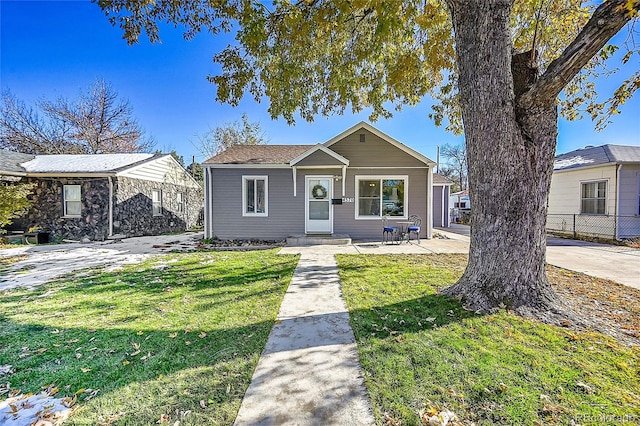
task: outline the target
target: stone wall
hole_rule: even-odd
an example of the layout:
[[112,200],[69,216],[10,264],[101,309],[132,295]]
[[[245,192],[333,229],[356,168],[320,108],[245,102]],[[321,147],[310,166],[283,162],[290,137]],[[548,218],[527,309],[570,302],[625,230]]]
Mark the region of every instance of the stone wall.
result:
[[[114,234],[120,234],[128,236],[157,235],[165,233],[184,231],[198,225],[198,219],[203,208],[203,193],[201,188],[192,188],[167,182],[156,182],[119,177],[115,179],[114,189],[116,196],[116,201],[114,207]],[[162,214],[154,217],[152,206],[152,190],[160,190],[162,194]],[[179,191],[183,194],[183,212],[179,211],[177,199]]]
[[[105,240],[109,235],[109,185],[108,178],[28,178],[28,182],[35,183],[36,187],[30,197],[34,202],[26,215],[15,219],[9,229],[25,231],[34,227],[51,232],[50,241],[65,239],[81,240],[86,238],[99,241]],[[167,183],[163,183],[120,177],[112,179],[114,183],[113,218],[113,234],[127,236],[157,235],[172,232],[181,232],[200,225],[199,221],[203,207],[203,194],[202,189]],[[64,217],[63,188],[66,184],[81,185],[81,198],[82,204],[80,217]],[[151,199],[153,190],[162,190],[162,215],[153,216]],[[183,192],[184,211],[179,211],[177,200],[177,192]]]
[[[31,196],[32,205],[27,214],[22,217],[14,219],[11,229],[27,230],[34,227],[51,232],[50,240],[65,239],[81,240],[86,237],[92,240],[104,240],[108,234],[108,213],[109,187],[107,178],[28,178],[28,182],[37,184]],[[81,217],[65,217],[63,203],[63,185],[81,185]]]

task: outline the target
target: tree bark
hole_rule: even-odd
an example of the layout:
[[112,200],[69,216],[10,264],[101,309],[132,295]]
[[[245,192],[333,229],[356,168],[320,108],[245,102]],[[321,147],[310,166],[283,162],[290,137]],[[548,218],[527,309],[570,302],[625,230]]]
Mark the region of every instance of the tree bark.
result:
[[530,61],[531,53],[513,56],[509,25],[512,0],[453,1],[449,2],[455,30],[457,60],[459,71],[459,88],[468,155],[471,208],[471,242],[468,267],[459,282],[444,291],[448,294],[462,297],[473,310],[487,311],[498,306],[516,309],[524,306],[539,310],[556,310],[557,299],[547,280],[545,271],[547,194],[549,190],[557,135],[557,115],[555,103],[524,110],[517,107],[517,99],[537,80],[537,74]]
[[556,99],[561,90],[616,33],[632,18],[628,7],[640,8],[640,0],[610,0],[600,5],[577,37],[540,77],[533,62],[535,55],[530,52],[512,54],[509,21],[513,0],[447,0],[454,27],[459,78],[458,84],[468,155],[472,226],[469,262],[466,270],[459,282],[443,291],[448,294],[464,298],[469,307],[481,311],[488,311],[499,306],[525,311],[556,312],[571,317],[562,306],[547,280],[545,271],[547,199],[552,175],[557,135],[557,118]]

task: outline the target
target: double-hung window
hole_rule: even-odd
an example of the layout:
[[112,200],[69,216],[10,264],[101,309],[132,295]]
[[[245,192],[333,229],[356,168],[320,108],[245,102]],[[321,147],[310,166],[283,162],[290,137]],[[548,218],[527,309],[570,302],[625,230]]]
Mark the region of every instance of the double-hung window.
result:
[[581,184],[581,214],[606,214],[606,193],[607,181],[596,181],[592,182],[586,182]]
[[183,192],[177,192],[176,198],[177,206],[177,212],[179,213],[183,213],[184,211],[184,196]]
[[63,189],[64,201],[64,217],[81,217],[81,185],[64,185]]
[[243,216],[268,216],[268,176],[242,176],[242,183],[243,211]]
[[400,218],[406,218],[407,195],[406,188],[408,179],[407,176],[356,176],[356,219],[362,219],[379,218],[383,216],[392,216]]
[[160,190],[152,190],[152,210],[153,216],[162,216],[162,191]]

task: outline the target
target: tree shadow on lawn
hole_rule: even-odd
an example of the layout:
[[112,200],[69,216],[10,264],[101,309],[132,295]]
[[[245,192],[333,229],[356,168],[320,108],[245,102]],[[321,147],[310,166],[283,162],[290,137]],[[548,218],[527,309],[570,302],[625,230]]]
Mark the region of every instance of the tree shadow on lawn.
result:
[[32,290],[18,289],[0,293],[0,365],[11,364],[17,371],[10,376],[2,378],[3,382],[11,382],[11,388],[36,393],[51,383],[60,388],[59,396],[71,396],[82,389],[100,390],[95,399],[85,400],[90,391],[80,392],[78,410],[67,423],[72,424],[155,424],[163,414],[172,425],[177,419],[183,424],[232,423],[273,324],[297,260],[293,257],[266,267],[268,273],[262,274],[264,262],[254,261],[244,268],[227,268],[233,272],[225,273],[224,264],[212,269],[193,261],[171,263],[161,270],[154,270],[152,265],[130,267],[121,272],[96,271],[79,279],[72,275]]
[[[19,324],[0,316],[0,364],[12,364],[16,371],[12,375],[3,377],[3,382],[10,382],[12,389],[36,393],[50,384],[60,388],[59,395],[70,396],[82,389],[100,390],[92,401],[82,402],[91,392],[83,392],[78,397],[81,409],[70,419],[69,424],[96,424],[118,413],[125,413],[116,424],[153,424],[165,413],[171,421],[182,420],[182,424],[209,424],[213,421],[229,424],[233,421],[274,321],[265,321],[244,326],[220,330],[188,330],[180,329],[162,330],[144,329],[136,332],[123,328],[102,329],[70,328],[57,328],[35,324]],[[188,417],[180,419],[180,413],[191,411]]]

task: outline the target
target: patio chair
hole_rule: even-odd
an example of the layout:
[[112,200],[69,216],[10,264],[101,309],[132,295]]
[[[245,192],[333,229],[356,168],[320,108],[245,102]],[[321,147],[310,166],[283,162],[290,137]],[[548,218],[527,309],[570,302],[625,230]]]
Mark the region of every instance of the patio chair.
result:
[[413,215],[409,216],[408,220],[414,223],[407,227],[407,239],[410,243],[411,238],[411,234],[414,233],[419,244],[420,242],[421,220],[420,216],[416,215]]
[[389,217],[385,215],[382,217],[383,231],[382,240],[382,244],[390,242],[395,242],[400,243],[400,232],[398,228],[390,226],[388,222]]

